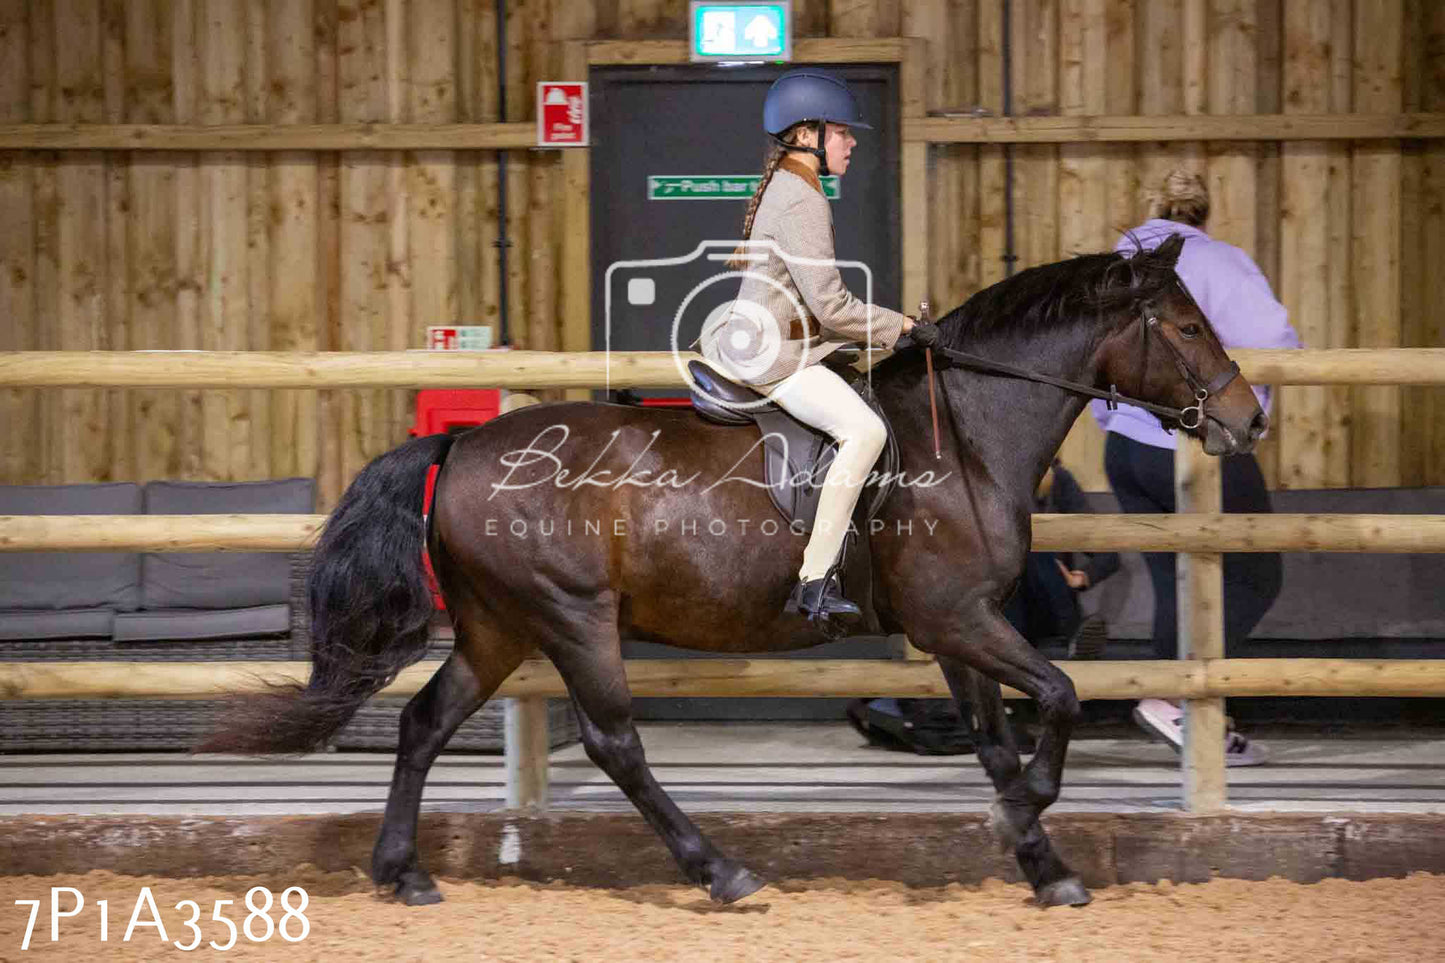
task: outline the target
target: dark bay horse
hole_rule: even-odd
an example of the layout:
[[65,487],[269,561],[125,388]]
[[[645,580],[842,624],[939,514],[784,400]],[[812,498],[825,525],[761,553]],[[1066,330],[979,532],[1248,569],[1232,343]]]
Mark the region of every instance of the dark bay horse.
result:
[[[760,480],[763,460],[756,429],[707,424],[689,411],[571,402],[520,408],[464,435],[418,438],[376,459],[358,475],[329,519],[315,553],[310,586],[314,665],[310,683],[243,697],[234,717],[201,750],[293,754],[316,749],[401,669],[424,656],[431,601],[421,559],[428,550],[457,633],[454,651],[402,713],[398,757],[373,862],[373,879],[410,903],[437,902],[441,895],[418,859],[415,830],[427,771],[456,728],[479,708],[535,645],[555,664],[576,705],[587,755],[623,790],[668,846],[685,876],[724,903],[752,894],[763,882],[713,846],[653,779],[635,728],[619,641],[625,636],[721,653],[799,649],[825,641],[814,626],[783,611],[807,538],[781,523]],[[1080,708],[1071,680],[1016,633],[1000,612],[1026,565],[1033,491],[1085,402],[1059,387],[986,375],[943,363],[938,374],[944,441],[942,460],[933,456],[924,358],[916,351],[897,353],[872,369],[874,388],[898,436],[904,481],[865,533],[874,559],[873,600],[883,626],[935,656],[956,698],[968,701],[977,717],[980,759],[997,790],[992,823],[1044,905],[1088,903],[1087,890],[1054,851],[1038,816],[1058,797],[1068,741]],[[1181,409],[1196,400],[1187,382],[1214,383],[1232,364],[1173,270],[1183,240],[1175,237],[1151,253],[1089,255],[1029,270],[981,292],[940,321],[944,345]],[[1212,455],[1249,451],[1267,423],[1246,381],[1239,376],[1203,405],[1203,424],[1191,431]],[[1000,683],[1018,687],[1038,703],[1044,730],[1034,757],[1023,765],[1004,717]],[[424,479],[434,463],[440,468],[430,526],[421,517]]]

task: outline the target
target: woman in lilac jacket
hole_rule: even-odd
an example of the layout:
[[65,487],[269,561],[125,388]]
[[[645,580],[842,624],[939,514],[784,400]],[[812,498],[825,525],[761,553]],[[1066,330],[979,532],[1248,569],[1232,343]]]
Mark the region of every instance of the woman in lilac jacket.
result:
[[[1186,239],[1175,270],[1227,348],[1299,348],[1300,341],[1258,267],[1241,249],[1209,237],[1203,229],[1209,214],[1209,195],[1202,177],[1177,169],[1169,174],[1153,203],[1153,217],[1121,237],[1115,249],[1127,255],[1139,249],[1153,249],[1174,233]],[[1165,432],[1154,415],[1127,405],[1110,412],[1104,403],[1095,401],[1090,409],[1106,433],[1105,469],[1123,510],[1130,513],[1172,513],[1175,509],[1173,458],[1178,436]],[[1278,595],[1283,578],[1280,556],[1272,553],[1236,553],[1224,555],[1225,639],[1228,654],[1246,639]],[[1175,591],[1175,556],[1170,553],[1144,553],[1155,595],[1153,638],[1158,659],[1178,658],[1177,605]],[[1223,458],[1223,511],[1241,513],[1272,512],[1268,490],[1253,454]],[[1151,699],[1140,702],[1134,717],[1144,728],[1179,749],[1182,745],[1182,710],[1167,701]],[[1253,765],[1265,760],[1263,749],[1231,730],[1226,736],[1226,759],[1230,765]],[[1254,387],[1264,410],[1270,412],[1270,387]]]

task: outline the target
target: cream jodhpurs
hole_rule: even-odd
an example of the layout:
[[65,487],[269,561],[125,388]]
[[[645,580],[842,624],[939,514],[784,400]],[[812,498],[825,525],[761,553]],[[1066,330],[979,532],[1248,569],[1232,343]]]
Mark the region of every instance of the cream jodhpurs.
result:
[[839,442],[838,450],[828,470],[819,501],[815,521],[799,575],[804,581],[822,577],[838,558],[853,510],[869,472],[886,444],[886,428],[882,420],[842,378],[822,364],[812,364],[776,384],[754,386],[796,419],[824,431]]

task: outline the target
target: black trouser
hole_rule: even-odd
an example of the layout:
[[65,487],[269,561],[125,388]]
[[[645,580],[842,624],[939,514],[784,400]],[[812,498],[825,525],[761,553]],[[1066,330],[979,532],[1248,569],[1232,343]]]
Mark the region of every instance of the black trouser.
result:
[[1004,609],[1004,615],[1016,631],[1036,647],[1045,639],[1070,636],[1081,621],[1081,610],[1076,594],[1068,585],[1058,567],[1056,554],[1051,552],[1033,552],[1028,557],[1026,568],[1015,593]]
[[[1107,476],[1124,513],[1171,513],[1175,512],[1174,451],[1140,443],[1116,433],[1107,433],[1105,464]],[[1240,647],[1278,596],[1282,583],[1282,562],[1278,553],[1225,553],[1223,560],[1223,581],[1226,657],[1243,655]],[[1175,554],[1144,552],[1155,597],[1153,636],[1157,659],[1178,659],[1178,628]],[[1227,513],[1272,513],[1269,495],[1257,461],[1251,454],[1222,458],[1223,511]]]

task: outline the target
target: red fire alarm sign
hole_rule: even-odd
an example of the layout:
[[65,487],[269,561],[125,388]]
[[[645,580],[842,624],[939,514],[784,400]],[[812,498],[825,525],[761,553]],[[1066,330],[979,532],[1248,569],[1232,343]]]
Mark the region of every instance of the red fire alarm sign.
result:
[[537,103],[538,147],[588,146],[588,127],[587,86],[586,82],[553,82],[539,81],[537,87]]

